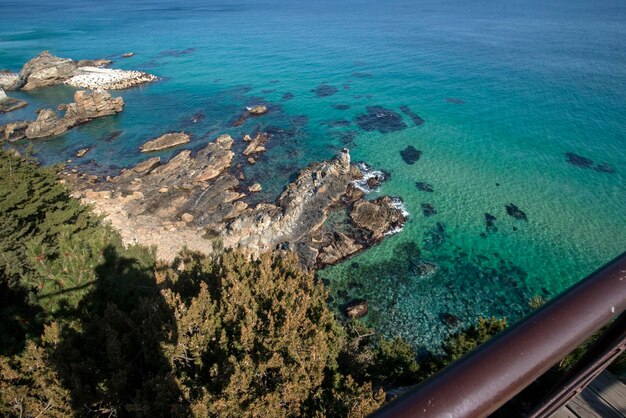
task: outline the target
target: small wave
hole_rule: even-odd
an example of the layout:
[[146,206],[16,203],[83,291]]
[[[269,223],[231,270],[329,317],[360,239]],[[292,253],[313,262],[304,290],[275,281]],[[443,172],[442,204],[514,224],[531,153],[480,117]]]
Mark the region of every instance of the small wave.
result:
[[358,162],[354,165],[359,169],[363,176],[362,179],[355,180],[351,183],[359,189],[367,194],[373,192],[379,192],[379,187],[371,188],[368,184],[368,180],[375,178],[379,179],[379,182],[383,182],[388,178],[383,171],[375,170],[364,162]]
[[[409,214],[409,213],[403,201],[398,197],[392,197],[392,206],[395,208],[400,210],[403,215],[404,216],[408,218]],[[395,227],[385,233],[386,236],[392,235],[402,231],[404,226],[398,226],[400,227]]]

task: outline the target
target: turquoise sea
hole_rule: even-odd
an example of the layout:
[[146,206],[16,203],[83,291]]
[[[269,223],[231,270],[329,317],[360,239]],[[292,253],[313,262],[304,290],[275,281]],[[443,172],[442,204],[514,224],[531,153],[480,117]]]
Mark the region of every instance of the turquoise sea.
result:
[[[390,173],[390,179],[372,197],[385,193],[403,198],[410,217],[407,226],[376,247],[319,274],[331,288],[335,308],[353,298],[365,298],[371,303],[367,323],[389,336],[401,334],[421,349],[435,349],[448,333],[482,315],[506,316],[512,321],[529,312],[528,299],[535,295],[551,298],[626,249],[626,9],[622,0],[504,0],[453,0],[237,1],[73,1],[0,0],[0,68],[18,71],[25,62],[43,50],[74,59],[113,58],[113,67],[149,71],[162,79],[145,87],[119,92],[127,104],[123,113],[84,125],[63,136],[31,143],[38,157],[46,164],[72,159],[78,148],[93,147],[83,168],[108,174],[141,160],[138,145],[167,131],[187,130],[195,136],[188,148],[198,149],[221,132],[237,137],[260,129],[273,133],[268,153],[246,173],[247,178],[261,181],[264,191],[259,198],[275,198],[298,170],[314,160],[327,159],[347,145],[354,159]],[[72,101],[73,88],[58,87],[14,95],[30,102],[27,108],[0,116],[0,122],[34,118],[35,109]],[[355,120],[376,105],[400,114],[407,128],[385,133],[363,130]],[[231,125],[245,107],[262,102],[271,104],[272,112],[236,128]],[[417,162],[407,165],[399,153],[410,145],[423,153]],[[574,153],[594,161],[586,167],[569,163],[565,153]],[[505,212],[509,203],[524,211],[528,221],[516,219]],[[439,265],[436,273],[422,274],[425,261]],[[402,105],[425,121],[419,125],[401,109]],[[426,217],[421,206],[429,202],[437,213]],[[432,192],[417,189],[417,181],[432,185]],[[179,150],[161,153],[166,159]],[[132,50],[133,58],[119,57]],[[486,212],[494,217],[487,226]]]

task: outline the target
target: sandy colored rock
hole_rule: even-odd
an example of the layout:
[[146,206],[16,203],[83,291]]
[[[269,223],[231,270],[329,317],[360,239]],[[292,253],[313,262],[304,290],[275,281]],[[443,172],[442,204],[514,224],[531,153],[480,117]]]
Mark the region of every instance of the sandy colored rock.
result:
[[33,139],[59,135],[67,131],[72,126],[71,122],[63,118],[59,118],[55,111],[51,109],[43,109],[38,112],[37,120],[29,124],[25,132],[26,137],[29,139]]
[[136,165],[133,169],[136,173],[143,174],[147,174],[160,165],[160,161],[161,161],[160,157],[153,157],[140,163]]
[[136,54],[133,52],[128,52],[121,55],[123,58],[127,58],[132,57]]
[[21,121],[12,122],[0,127],[0,139],[8,141],[15,141],[26,138],[26,130],[29,126],[29,122]]
[[242,155],[249,156],[267,151],[264,145],[269,141],[269,135],[262,133],[258,133],[255,137],[248,145],[244,151]]
[[194,220],[194,216],[188,213],[183,213],[185,214],[181,215],[181,220],[186,223],[190,223],[191,222]]
[[100,117],[112,115],[121,112],[124,105],[124,101],[122,97],[113,98],[108,92],[101,90],[97,90],[92,92],[82,91],[75,92],[74,97],[74,102],[66,106],[64,118],[71,121],[73,125],[81,124]]
[[171,133],[165,134],[155,139],[149,141],[143,144],[140,148],[141,152],[151,152],[158,151],[170,148],[184,144],[190,142],[190,136],[182,131],[177,133]]
[[80,158],[87,154],[90,150],[90,148],[85,148],[78,151],[77,150],[76,157],[79,158]]
[[259,192],[262,190],[262,186],[258,183],[256,183],[248,187],[248,190],[251,192]]
[[257,105],[248,110],[250,114],[255,116],[259,116],[264,114],[268,112],[268,108],[266,106],[262,105]]
[[359,227],[370,232],[374,239],[380,239],[388,232],[400,226],[406,222],[406,217],[401,209],[398,208],[390,197],[385,196],[372,201],[362,200],[357,201],[350,212],[350,217],[354,224]]

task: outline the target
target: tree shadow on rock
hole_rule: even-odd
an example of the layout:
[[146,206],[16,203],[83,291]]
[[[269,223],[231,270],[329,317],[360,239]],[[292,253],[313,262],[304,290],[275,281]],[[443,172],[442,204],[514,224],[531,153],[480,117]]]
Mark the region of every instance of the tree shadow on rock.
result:
[[167,357],[162,348],[166,344],[176,343],[177,337],[176,323],[171,309],[164,299],[155,280],[154,265],[118,255],[113,245],[104,249],[104,262],[96,268],[97,281],[92,291],[84,297],[77,309],[76,320],[60,330],[58,341],[49,357],[50,365],[56,372],[63,385],[71,394],[72,409],[80,415],[136,416],[190,416],[189,407],[176,381]]

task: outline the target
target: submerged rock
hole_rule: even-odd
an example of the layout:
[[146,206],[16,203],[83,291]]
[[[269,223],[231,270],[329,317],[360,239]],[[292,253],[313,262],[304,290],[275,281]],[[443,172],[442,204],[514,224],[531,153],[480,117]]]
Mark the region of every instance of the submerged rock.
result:
[[448,98],[444,99],[446,100],[446,102],[454,104],[463,104],[465,103],[464,100],[461,99],[448,97]]
[[434,190],[433,186],[428,183],[424,182],[416,182],[416,188],[421,191],[428,192],[434,192]]
[[565,155],[567,159],[567,162],[573,165],[580,167],[586,168],[590,168],[594,165],[594,161],[588,158],[574,153],[569,152],[565,154]]
[[421,206],[424,216],[428,217],[433,215],[437,214],[437,210],[429,203],[422,203]]
[[380,106],[368,106],[366,109],[368,113],[356,117],[356,122],[361,129],[369,132],[377,130],[381,133],[386,133],[398,131],[407,128],[407,126],[400,115],[390,110]]
[[607,163],[601,163],[594,166],[594,161],[588,158],[574,153],[569,152],[565,154],[568,163],[582,168],[588,169],[592,169],[598,172],[609,173],[614,173],[614,168]]
[[450,327],[454,327],[453,328],[458,326],[460,321],[459,318],[455,315],[445,312],[440,314],[439,316],[443,323],[444,323]]
[[498,227],[494,224],[497,219],[495,216],[488,213],[484,213],[485,218],[486,232],[489,233],[494,233],[498,231]]
[[161,136],[155,139],[149,141],[143,144],[140,148],[140,152],[151,152],[158,151],[170,148],[184,144],[190,142],[190,136],[182,131],[177,133],[168,133]]
[[291,92],[287,92],[283,94],[282,99],[283,101],[287,101],[292,99],[294,98],[294,94],[290,93]]
[[518,220],[528,221],[527,216],[524,212],[515,205],[511,203],[507,205],[505,205],[507,214],[513,217]]
[[368,312],[368,302],[363,299],[358,299],[350,302],[346,305],[344,311],[347,317],[351,319],[358,319],[364,317]]
[[81,158],[85,156],[90,150],[90,148],[85,148],[81,149],[75,154],[77,158]]
[[414,263],[411,263],[411,269],[413,273],[420,277],[424,277],[429,276],[435,273],[439,268],[438,264],[422,260],[420,260]]
[[319,97],[326,97],[331,96],[338,92],[338,90],[336,87],[325,84],[322,84],[315,88],[310,91],[314,93]]
[[351,106],[347,104],[336,104],[332,105],[333,108],[339,110],[346,110],[350,109]]
[[400,110],[405,114],[410,117],[413,122],[414,122],[416,126],[420,126],[424,124],[426,122],[420,116],[411,111],[411,110],[408,106],[404,105],[400,106]]
[[400,154],[403,160],[406,164],[412,165],[419,160],[422,154],[423,153],[412,146],[407,146],[404,150],[400,151]]

